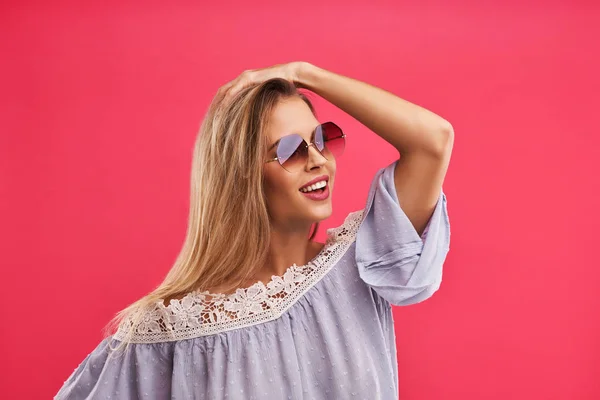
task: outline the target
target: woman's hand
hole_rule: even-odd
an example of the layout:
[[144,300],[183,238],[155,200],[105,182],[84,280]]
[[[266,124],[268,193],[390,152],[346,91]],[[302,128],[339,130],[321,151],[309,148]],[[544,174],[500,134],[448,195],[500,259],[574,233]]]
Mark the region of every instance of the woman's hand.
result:
[[285,79],[301,88],[299,77],[301,69],[305,62],[298,61],[284,64],[277,64],[263,69],[247,70],[243,72],[235,79],[222,86],[218,91],[217,96],[221,97],[224,102],[228,102],[238,92],[249,85],[258,84],[273,78],[281,78]]

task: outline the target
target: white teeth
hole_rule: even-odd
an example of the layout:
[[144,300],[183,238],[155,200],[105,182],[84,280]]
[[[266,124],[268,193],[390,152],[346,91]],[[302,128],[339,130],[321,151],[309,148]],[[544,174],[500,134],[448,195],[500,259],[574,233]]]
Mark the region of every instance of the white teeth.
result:
[[325,181],[321,181],[314,184],[304,188],[300,189],[301,192],[308,192],[322,188],[324,188],[327,184],[327,182]]

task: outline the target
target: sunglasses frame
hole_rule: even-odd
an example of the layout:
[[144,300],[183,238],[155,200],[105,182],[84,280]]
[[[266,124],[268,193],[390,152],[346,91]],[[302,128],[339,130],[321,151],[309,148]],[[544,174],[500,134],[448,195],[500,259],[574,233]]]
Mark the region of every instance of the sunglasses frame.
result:
[[[328,121],[321,124],[318,126],[326,125],[324,124],[330,123],[336,126],[342,133],[342,135],[333,139],[340,139],[340,138],[345,140],[346,136],[344,132],[341,127],[340,127],[332,121]],[[305,139],[302,138],[302,140],[307,147],[307,151],[310,146],[315,146],[315,148],[319,153],[322,156],[327,159],[318,148],[312,140],[311,141],[310,143],[307,143]],[[279,157],[274,157],[274,158],[266,160],[265,163],[273,162],[274,161],[279,161]],[[326,142],[324,139],[324,143],[323,145],[325,149],[326,147]],[[281,163],[279,163],[281,167],[285,169]],[[300,135],[296,133],[295,135]],[[316,127],[315,130],[316,132]],[[290,134],[293,135],[295,134]]]

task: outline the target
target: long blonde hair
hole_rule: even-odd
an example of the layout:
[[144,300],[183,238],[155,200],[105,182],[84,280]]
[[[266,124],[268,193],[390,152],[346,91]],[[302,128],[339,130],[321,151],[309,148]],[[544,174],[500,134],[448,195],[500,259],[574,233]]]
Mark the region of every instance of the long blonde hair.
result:
[[[194,147],[191,176],[191,197],[187,231],[181,251],[163,281],[152,291],[116,314],[105,328],[105,336],[110,336],[126,318],[132,323],[127,325],[127,333],[119,348],[130,339],[147,309],[152,307],[158,302],[180,297],[192,291],[222,287],[224,292],[232,291],[256,273],[265,263],[270,242],[270,223],[263,185],[263,171],[267,145],[265,129],[272,111],[280,100],[296,96],[304,100],[315,115],[315,110],[307,96],[292,83],[284,79],[276,78],[246,88],[239,92],[229,104],[225,105],[215,96],[202,122]],[[313,240],[318,228],[317,222],[309,239]]]

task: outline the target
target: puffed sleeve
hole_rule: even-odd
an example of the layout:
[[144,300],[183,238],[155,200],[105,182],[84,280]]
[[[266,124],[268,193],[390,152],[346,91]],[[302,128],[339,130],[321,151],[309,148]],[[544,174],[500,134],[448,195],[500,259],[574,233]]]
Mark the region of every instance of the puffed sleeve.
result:
[[394,171],[397,161],[379,170],[372,182],[363,214],[356,236],[356,260],[361,279],[383,298],[395,305],[407,305],[420,302],[430,297],[440,287],[442,276],[442,268],[449,249],[450,237],[450,228],[445,195],[442,189],[432,215],[421,237],[400,206],[395,188]]

